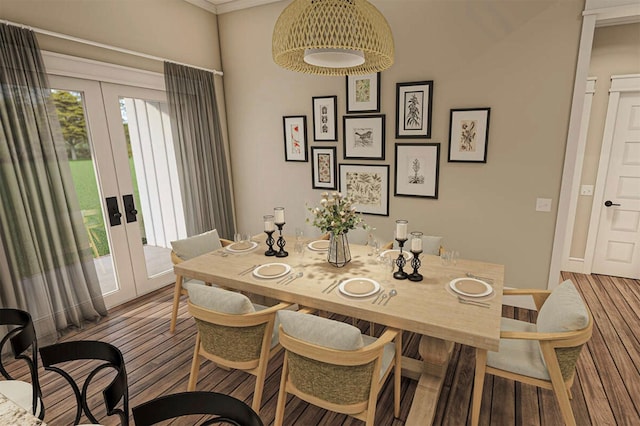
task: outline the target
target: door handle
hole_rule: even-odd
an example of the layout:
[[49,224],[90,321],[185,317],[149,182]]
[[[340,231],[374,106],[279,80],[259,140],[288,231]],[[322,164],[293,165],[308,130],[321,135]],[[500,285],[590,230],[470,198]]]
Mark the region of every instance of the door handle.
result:
[[606,200],[608,201],[605,201],[604,205],[607,207],[616,206],[620,206],[620,204],[613,203],[611,200]]
[[119,210],[118,204],[117,197],[108,197],[104,200],[106,201],[108,215],[111,227],[116,226],[121,224],[121,219],[122,215]]
[[137,216],[138,212],[135,207],[135,202],[132,194],[128,194],[123,196],[123,201],[126,218],[127,223],[136,222],[137,220]]

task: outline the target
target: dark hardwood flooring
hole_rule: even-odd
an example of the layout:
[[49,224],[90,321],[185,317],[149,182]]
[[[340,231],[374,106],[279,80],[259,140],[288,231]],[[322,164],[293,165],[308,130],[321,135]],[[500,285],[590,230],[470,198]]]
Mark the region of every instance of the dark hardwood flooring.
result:
[[[572,404],[578,425],[636,425],[640,423],[640,281],[603,276],[565,273],[563,277],[572,279],[581,292],[595,319],[593,337],[580,357],[573,392]],[[124,354],[128,375],[131,407],[158,396],[186,390],[195,336],[194,323],[182,302],[175,335],[168,332],[172,293],[171,286],[111,310],[109,316],[98,323],[87,325],[84,329],[68,333],[62,340],[89,339],[107,341],[119,347]],[[480,424],[487,425],[562,425],[558,407],[552,392],[487,375],[484,391]],[[469,424],[474,353],[471,347],[456,345],[438,405],[434,425],[462,425]],[[71,391],[58,376],[40,368],[46,411],[45,422],[54,426],[72,424],[75,404]],[[244,372],[222,370],[207,362],[202,366],[197,389],[226,393],[250,403],[255,379]],[[290,396],[286,406],[285,423],[289,425],[341,425],[364,424],[357,420],[316,408]],[[393,418],[392,385],[389,381],[379,397],[376,424],[403,426],[413,400],[416,382],[403,377],[401,415],[399,419]],[[270,362],[260,415],[267,426],[273,423],[281,370],[282,352]],[[103,377],[89,391],[99,419],[106,425],[118,424],[114,419],[105,418],[100,389],[109,378]],[[505,306],[502,315],[525,320],[534,320],[537,312]],[[419,337],[412,333],[404,332],[404,354],[416,356]],[[74,367],[77,373],[86,372],[88,363],[79,363]],[[12,363],[13,371],[19,375],[25,370],[16,363]],[[173,424],[194,424],[194,419],[188,419]],[[359,322],[358,326],[365,332],[368,322]],[[341,321],[345,317],[333,316]]]

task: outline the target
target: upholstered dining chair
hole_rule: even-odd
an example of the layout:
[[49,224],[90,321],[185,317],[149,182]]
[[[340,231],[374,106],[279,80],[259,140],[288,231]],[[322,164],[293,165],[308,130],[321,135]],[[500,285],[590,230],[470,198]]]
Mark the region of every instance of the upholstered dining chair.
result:
[[552,390],[556,396],[564,422],[568,425],[576,425],[570,402],[571,396],[570,389],[574,380],[576,363],[583,346],[591,337],[593,324],[592,316],[572,282],[568,279],[552,291],[542,290],[504,289],[504,295],[531,295],[538,310],[537,323],[535,324],[502,317],[500,347],[498,352],[476,351],[476,366],[473,395],[472,424],[478,425],[485,373],[490,374]]
[[214,287],[198,286],[190,286],[189,291],[188,308],[195,320],[198,329],[188,387],[189,392],[195,390],[201,361],[201,357],[223,367],[242,370],[257,377],[256,378],[252,407],[254,411],[259,412],[268,362],[281,348],[278,343],[278,338],[274,331],[277,311],[293,306],[288,303],[280,303],[271,307],[252,304],[248,297],[242,294]]
[[[441,254],[443,237],[439,236],[430,236],[422,235],[422,246],[423,254],[435,255],[438,256]],[[397,241],[394,240],[393,246],[394,250],[399,248]],[[411,248],[407,246],[410,242],[405,244],[405,251]]]
[[[22,310],[3,307],[0,311],[0,326],[9,326],[9,331],[0,341],[0,353],[4,352],[5,343],[10,342],[13,355],[16,360],[24,361],[29,371],[30,382],[15,380],[5,368],[0,357],[0,374],[6,379],[0,381],[0,392],[27,411],[32,413],[40,419],[44,419],[44,410],[37,368],[38,362],[38,349],[35,330],[30,314]],[[31,347],[31,356],[27,351]]]
[[393,370],[394,374],[394,415],[398,418],[400,407],[400,393],[402,332],[388,327],[379,339],[361,334],[359,329],[348,324],[299,312],[287,311],[279,311],[278,316],[280,321],[279,338],[285,353],[275,419],[275,425],[279,426],[283,424],[286,400],[288,393],[324,409],[348,415],[365,421],[368,426],[374,425],[378,393]]
[[[174,265],[190,259],[215,250],[233,243],[232,241],[220,238],[216,229],[194,236],[171,242],[172,247],[171,258]],[[197,284],[205,284],[202,281],[189,279],[185,281],[182,276],[176,276],[173,304],[170,325],[170,332],[173,333],[176,326],[180,297],[187,294],[187,289],[190,285]],[[208,285],[213,285],[210,283],[205,283]]]
[[[107,416],[119,416],[120,424],[125,426],[129,424],[128,391],[127,375],[122,354],[118,348],[106,342],[81,340],[58,343],[40,348],[40,353],[45,370],[55,372],[63,377],[70,384],[76,399],[76,416],[73,424],[78,425],[83,412],[90,421],[95,424],[100,423],[92,411],[87,399],[87,390],[92,383],[93,378],[104,370],[113,372],[113,379],[106,386],[102,392]],[[98,365],[88,372],[81,389],[70,373],[74,366],[66,363],[74,361],[81,361],[86,362],[90,360],[98,361]],[[59,365],[65,363],[66,370]],[[117,407],[122,402],[122,408]]]
[[244,426],[263,426],[263,422],[255,411],[242,401],[225,394],[213,392],[193,391],[162,396],[134,407],[132,411],[136,426],[150,426],[167,420],[194,414],[215,416],[204,421],[199,425],[203,426],[220,423]]

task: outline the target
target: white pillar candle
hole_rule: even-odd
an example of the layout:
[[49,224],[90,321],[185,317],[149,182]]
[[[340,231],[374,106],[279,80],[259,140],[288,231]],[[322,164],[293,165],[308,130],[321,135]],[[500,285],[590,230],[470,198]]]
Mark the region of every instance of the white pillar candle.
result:
[[264,231],[268,232],[275,231],[274,218],[272,215],[266,215],[262,218],[264,218]]
[[284,207],[276,207],[274,209],[275,223],[278,224],[285,224]]
[[411,250],[415,252],[423,251],[422,250],[422,238],[418,238],[420,237],[416,238],[413,238],[411,242]]
[[407,239],[407,235],[408,223],[406,220],[397,220],[396,223],[396,239],[401,240],[405,240]]

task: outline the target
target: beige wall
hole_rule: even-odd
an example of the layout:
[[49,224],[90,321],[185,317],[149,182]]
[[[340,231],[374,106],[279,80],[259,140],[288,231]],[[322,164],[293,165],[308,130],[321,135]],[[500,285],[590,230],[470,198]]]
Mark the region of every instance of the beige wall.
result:
[[[181,0],[104,0],[82,1],[58,0],[0,0],[0,19],[44,29],[172,60],[207,68],[220,68],[220,59],[216,16]],[[155,71],[162,72],[162,63],[118,53],[38,34],[37,36],[41,49]]]
[[[590,67],[589,76],[597,78],[596,89],[592,102],[591,115],[588,130],[583,167],[581,178],[581,185],[595,185],[596,181],[609,97],[610,79],[611,75],[635,74],[640,73],[640,24],[627,24],[623,25],[597,28],[595,32]],[[571,257],[582,259],[585,254],[593,198],[589,196],[579,196],[578,201],[573,235],[570,254]]]
[[[411,229],[444,236],[446,246],[459,250],[463,257],[506,264],[507,286],[546,288],[563,160],[584,1],[531,1],[511,2],[375,1],[388,20],[395,38],[396,64],[382,74],[382,113],[386,115],[386,160],[363,162],[367,164],[390,164],[390,217],[365,215],[366,221],[391,239],[394,219],[409,219]],[[288,2],[282,2],[219,16],[221,47],[234,176],[239,229],[257,232],[261,230],[261,217],[278,205],[286,206],[288,230],[303,225],[306,214],[304,203],[316,204],[321,191],[311,189],[311,164],[284,162],[282,116],[306,114],[309,126],[308,137],[312,146],[338,146],[338,163],[359,163],[342,159],[342,117],[345,113],[345,78],[302,75],[280,69],[271,60],[271,35],[276,18]],[[393,196],[395,95],[395,83],[434,79],[432,139],[414,142],[441,142],[439,200]],[[487,164],[447,163],[449,109],[466,107],[492,107]],[[311,97],[325,95],[338,95],[339,143],[313,143]],[[536,197],[553,199],[552,213],[535,212]]]

